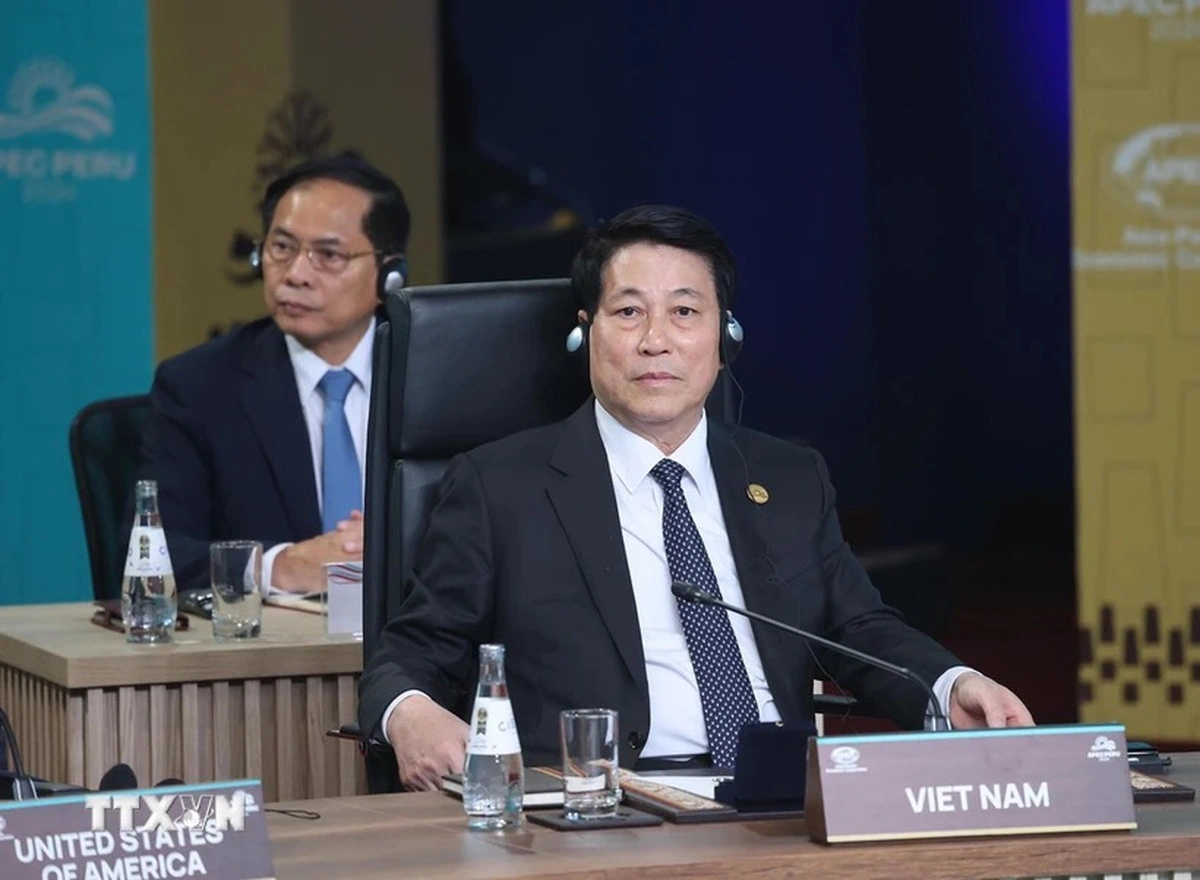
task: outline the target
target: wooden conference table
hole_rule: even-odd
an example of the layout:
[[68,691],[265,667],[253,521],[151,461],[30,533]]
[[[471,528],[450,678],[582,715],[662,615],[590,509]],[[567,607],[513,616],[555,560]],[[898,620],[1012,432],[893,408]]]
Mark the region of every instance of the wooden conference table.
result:
[[[1200,806],[1195,802],[1139,805],[1137,831],[1129,833],[1046,835],[826,846],[810,841],[802,819],[656,827],[564,833],[528,824],[512,833],[467,832],[460,802],[440,794],[401,794],[301,802],[279,805],[316,811],[321,817],[312,821],[272,813],[268,818],[276,876],[281,880],[436,878],[603,877],[607,880],[682,877],[828,877],[947,878],[1100,876],[1127,873],[1200,869]],[[1176,756],[1173,779],[1200,788],[1200,753]]]
[[103,773],[119,761],[129,764],[144,787],[172,777],[189,783],[244,777],[261,778],[267,800],[363,794],[366,790],[363,762],[352,743],[327,737],[324,732],[356,718],[358,678],[362,667],[361,641],[345,636],[326,636],[320,615],[266,606],[261,637],[243,641],[215,642],[210,622],[195,616],[170,645],[129,645],[121,634],[91,623],[92,603],[0,607],[0,701],[16,728],[28,772],[46,779],[96,788]]

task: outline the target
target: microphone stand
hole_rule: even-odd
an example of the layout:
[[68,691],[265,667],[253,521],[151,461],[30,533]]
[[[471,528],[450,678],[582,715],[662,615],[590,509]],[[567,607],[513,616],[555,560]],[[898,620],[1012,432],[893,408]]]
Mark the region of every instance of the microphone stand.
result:
[[12,784],[13,799],[17,801],[28,800],[36,800],[38,796],[34,782],[26,773],[14,730],[5,712],[0,708],[0,729],[3,733],[13,757],[14,772]]
[[671,591],[677,597],[688,601],[719,607],[775,627],[874,667],[882,669],[919,685],[929,697],[936,731],[948,731],[952,729],[939,704],[930,686],[923,678],[907,668],[841,644],[742,607],[730,604],[716,598],[697,586],[683,581],[675,580],[672,584]]

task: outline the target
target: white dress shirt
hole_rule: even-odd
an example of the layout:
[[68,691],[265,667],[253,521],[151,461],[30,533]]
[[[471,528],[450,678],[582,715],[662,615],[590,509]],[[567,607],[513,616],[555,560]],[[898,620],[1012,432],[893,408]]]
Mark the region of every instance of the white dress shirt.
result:
[[[317,386],[327,371],[344,367],[352,373],[355,379],[346,396],[344,408],[359,465],[362,488],[365,498],[365,462],[367,430],[372,373],[372,358],[376,320],[372,318],[371,323],[345,363],[339,366],[329,364],[289,334],[284,336],[297,387],[307,429],[312,454],[313,472],[319,509],[323,504],[322,472],[324,399]],[[291,545],[291,541],[274,545],[263,553],[263,582],[271,592],[277,591],[272,579],[274,562],[279,553]]]
[[[725,602],[745,605],[729,541],[707,446],[707,418],[704,414],[694,431],[670,456],[665,456],[655,445],[625,428],[596,401],[595,418],[608,460],[637,611],[647,675],[652,720],[641,757],[693,756],[709,753],[700,695],[674,595],[662,529],[663,491],[649,471],[664,457],[669,457],[687,470],[682,482],[683,493],[711,563]],[[762,722],[781,720],[769,688],[749,619],[727,612],[748,676]],[[933,687],[936,699],[948,717],[948,699],[954,680],[969,667],[953,667],[941,675]],[[396,707],[411,696],[428,696],[418,690],[408,690],[396,697],[386,709],[381,722],[386,739],[388,720]]]
[[[709,752],[699,692],[671,584],[662,528],[663,491],[649,471],[666,456],[687,470],[681,482],[686,502],[708,555],[724,601],[741,606],[745,604],[728,537],[707,446],[707,417],[704,413],[690,436],[668,457],[653,444],[625,428],[596,401],[596,422],[607,454],[637,610],[645,658],[652,719],[642,757],[689,756]],[[763,723],[781,720],[765,676],[749,619],[727,611]],[[933,685],[934,695],[947,717],[950,691],[959,675],[972,669],[958,665],[944,672]]]
[[[652,718],[642,757],[689,756],[709,752],[700,694],[672,587],[662,528],[664,493],[649,471],[666,456],[686,468],[681,484],[688,507],[710,561],[724,601],[738,605],[745,605],[732,554],[707,445],[707,421],[704,415],[690,436],[669,457],[649,441],[626,429],[596,401],[595,410],[597,425],[607,455],[637,611],[645,659]],[[781,719],[769,689],[749,619],[727,612],[762,721],[776,721]]]

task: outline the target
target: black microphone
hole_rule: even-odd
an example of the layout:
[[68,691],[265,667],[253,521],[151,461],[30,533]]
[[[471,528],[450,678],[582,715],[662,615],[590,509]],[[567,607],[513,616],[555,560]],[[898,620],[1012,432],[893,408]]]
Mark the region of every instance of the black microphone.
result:
[[0,729],[11,753],[13,758],[12,796],[15,801],[38,799],[37,791],[33,780],[25,771],[15,732],[4,709],[0,709]]
[[951,728],[929,684],[921,677],[909,669],[841,644],[742,607],[730,604],[716,598],[697,586],[680,580],[673,580],[671,590],[676,597],[687,601],[716,606],[775,627],[837,652],[904,678],[920,686],[928,694],[933,713],[935,730],[948,732]]
[[130,766],[124,763],[118,763],[105,772],[99,781],[98,788],[99,792],[116,791],[137,790],[139,786],[136,775]]

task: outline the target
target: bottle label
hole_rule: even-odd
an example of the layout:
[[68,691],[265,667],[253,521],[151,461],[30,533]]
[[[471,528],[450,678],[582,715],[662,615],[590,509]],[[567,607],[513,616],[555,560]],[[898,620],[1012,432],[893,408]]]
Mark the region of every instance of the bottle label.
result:
[[132,530],[124,573],[126,577],[166,576],[174,574],[164,531],[161,527],[134,526]]
[[607,774],[592,776],[573,776],[565,775],[563,779],[565,792],[573,794],[589,793],[604,790],[608,784],[609,778]]
[[466,753],[473,755],[506,755],[520,753],[520,744],[511,702],[509,698],[476,697],[472,714],[470,737]]

